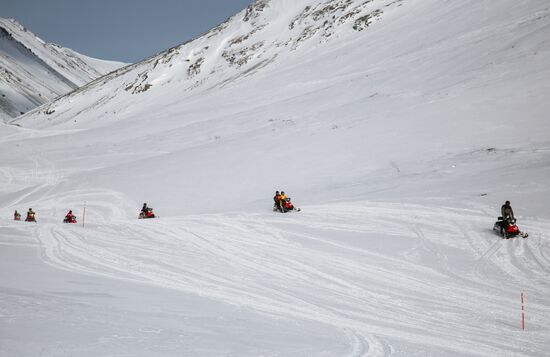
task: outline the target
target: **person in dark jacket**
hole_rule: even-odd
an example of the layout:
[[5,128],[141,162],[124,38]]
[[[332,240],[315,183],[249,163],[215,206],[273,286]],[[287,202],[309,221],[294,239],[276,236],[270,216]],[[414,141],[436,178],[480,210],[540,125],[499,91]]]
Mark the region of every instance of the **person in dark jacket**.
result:
[[502,220],[500,224],[500,233],[503,234],[505,229],[509,223],[515,219],[514,215],[513,210],[510,204],[510,201],[506,201],[504,205],[502,205],[501,210],[501,214]]
[[501,215],[503,219],[503,220],[510,219],[514,219],[514,215],[513,210],[510,204],[510,201],[506,201],[504,205],[502,205],[501,210]]
[[274,198],[273,196],[274,202],[274,208],[276,208],[278,210],[282,209],[281,208],[281,197],[279,191],[276,191],[275,194]]
[[31,209],[33,208],[29,208],[29,211],[28,209],[27,214],[26,221],[30,221],[34,222],[36,221],[35,216],[35,212]]

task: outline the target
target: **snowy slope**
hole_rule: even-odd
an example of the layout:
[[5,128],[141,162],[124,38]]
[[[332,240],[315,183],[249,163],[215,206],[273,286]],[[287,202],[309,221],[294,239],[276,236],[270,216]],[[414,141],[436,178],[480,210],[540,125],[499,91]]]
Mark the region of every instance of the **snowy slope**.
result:
[[85,84],[98,77],[122,66],[123,63],[94,59],[54,44],[44,42],[13,19],[0,19],[0,92],[2,96],[0,100],[1,118],[6,119],[17,116]]
[[[117,118],[126,117],[119,111],[149,98],[163,97],[163,101],[157,105],[164,105],[209,89],[224,87],[254,74],[264,68],[271,68],[280,56],[289,57],[291,62],[298,56],[307,56],[310,50],[327,41],[338,42],[338,36],[356,38],[370,25],[385,16],[390,18],[393,11],[401,6],[401,1],[342,1],[315,2],[310,6],[306,6],[308,2],[280,1],[274,2],[263,0],[256,2],[240,14],[235,16],[194,41],[172,48],[145,61],[123,69],[84,88],[70,97],[62,99],[48,108],[49,112],[57,111],[54,115],[40,117],[41,111],[37,110],[18,122],[23,125],[37,121],[44,125],[60,124],[70,120],[88,105],[93,105],[93,111],[108,111],[112,108],[117,108]],[[93,96],[77,107],[71,106],[70,112],[65,107],[74,97]],[[94,116],[90,119],[83,117],[88,125],[96,125],[100,118]]]
[[[133,65],[118,70],[29,113],[2,127],[0,142],[0,216],[1,270],[14,273],[0,277],[0,352],[7,355],[260,356],[545,356],[550,347],[549,257],[550,200],[550,123],[546,118],[550,105],[550,7],[538,1],[320,1],[260,0],[204,36]],[[531,233],[528,239],[502,240],[490,230],[505,199],[511,200],[521,228]],[[284,215],[270,211],[274,190],[285,189],[302,212]],[[8,220],[14,209],[22,211],[30,207],[37,211],[38,225]],[[162,218],[149,221],[136,220],[141,203],[148,202]],[[86,226],[59,223],[68,209],[73,209],[81,223],[86,205]],[[521,332],[521,291],[526,297],[526,331]]]

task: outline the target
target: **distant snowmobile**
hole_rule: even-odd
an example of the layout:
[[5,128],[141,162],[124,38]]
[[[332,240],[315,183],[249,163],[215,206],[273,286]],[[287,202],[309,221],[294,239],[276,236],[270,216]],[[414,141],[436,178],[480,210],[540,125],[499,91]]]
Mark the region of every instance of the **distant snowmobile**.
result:
[[527,238],[529,233],[521,232],[516,224],[516,218],[508,218],[504,219],[503,217],[498,217],[498,219],[493,226],[493,230],[506,239],[514,238],[519,236],[523,238]]
[[15,209],[14,216],[14,220],[16,221],[20,221],[21,219],[21,214],[16,210]]
[[36,222],[35,216],[35,212],[29,211],[28,213],[27,211],[27,216],[25,220],[27,222]]
[[69,211],[69,212],[65,217],[63,221],[63,223],[77,223],[76,216],[72,214],[72,211]]
[[153,208],[149,207],[148,207],[144,209],[146,210],[142,210],[139,215],[138,218],[141,219],[145,219],[154,218],[156,217],[154,213],[153,212]]
[[300,208],[296,208],[292,203],[290,197],[287,197],[281,201],[277,207],[277,205],[273,207],[274,212],[275,211],[279,211],[283,213],[289,212],[290,211],[294,211],[298,212],[302,210]]

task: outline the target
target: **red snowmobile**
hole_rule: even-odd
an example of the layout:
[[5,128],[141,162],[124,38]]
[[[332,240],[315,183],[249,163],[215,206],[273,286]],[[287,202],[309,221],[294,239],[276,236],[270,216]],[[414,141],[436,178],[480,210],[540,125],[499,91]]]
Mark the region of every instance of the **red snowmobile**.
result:
[[296,208],[292,203],[290,197],[288,197],[281,202],[279,207],[275,206],[274,209],[275,212],[277,210],[283,213],[285,213],[291,211],[295,211],[299,212],[300,210],[300,208]]
[[36,222],[35,215],[35,214],[33,211],[32,213],[28,212],[27,215],[26,219],[24,220],[27,222]]
[[498,217],[497,223],[496,221],[493,228],[494,231],[499,233],[503,238],[507,239],[514,238],[518,236],[524,238],[528,238],[528,233],[521,232],[516,224],[516,219],[507,217],[505,220],[503,217]]
[[77,223],[76,216],[70,213],[66,215],[63,221],[63,223]]
[[155,214],[153,213],[153,209],[149,207],[145,208],[147,209],[141,211],[138,218],[140,219],[144,219],[155,218]]
[[14,216],[14,220],[16,221],[20,221],[21,219],[21,214],[16,211],[15,210]]

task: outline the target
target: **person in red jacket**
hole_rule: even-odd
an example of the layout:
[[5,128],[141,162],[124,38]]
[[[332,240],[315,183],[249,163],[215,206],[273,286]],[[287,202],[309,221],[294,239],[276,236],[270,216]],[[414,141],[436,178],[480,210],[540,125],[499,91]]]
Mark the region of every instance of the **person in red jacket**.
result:
[[67,223],[76,223],[76,217],[72,212],[72,210],[69,210],[69,211],[65,217],[64,222]]

